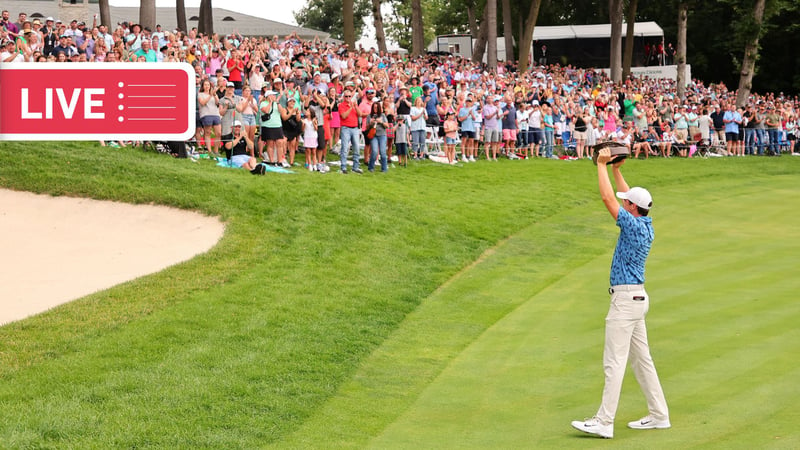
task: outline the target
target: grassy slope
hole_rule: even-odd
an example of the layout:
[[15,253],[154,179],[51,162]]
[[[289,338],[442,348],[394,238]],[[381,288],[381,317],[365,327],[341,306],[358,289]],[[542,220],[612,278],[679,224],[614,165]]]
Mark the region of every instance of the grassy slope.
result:
[[[792,190],[793,177],[771,178],[769,188],[739,181],[694,184],[703,193],[724,187],[725,196],[701,194],[682,198],[672,189],[662,189],[656,221],[658,239],[649,266],[649,289],[653,300],[649,322],[653,349],[673,415],[673,430],[653,434],[626,430],[623,424],[646,413],[644,402],[631,375],[626,382],[620,409],[616,446],[627,448],[673,448],[690,446],[722,448],[797,448],[800,439],[791,426],[797,419],[794,406],[800,398],[791,387],[799,372],[793,361],[799,335],[794,325],[800,313],[795,298],[800,282],[785,269],[793,266],[800,248],[800,232],[785,228],[779,233],[764,232],[800,218],[796,207],[800,194]],[[587,440],[568,426],[570,420],[593,414],[602,388],[602,319],[607,309],[607,295],[599,288],[607,279],[609,252],[581,266],[578,260],[568,276],[542,290],[531,289],[518,308],[506,315],[449,362],[441,374],[414,399],[414,405],[395,414],[397,418],[370,443],[373,448],[579,448],[604,442]],[[518,294],[502,290],[495,295],[510,299]],[[537,259],[532,252],[526,264],[535,265]],[[414,327],[409,319],[402,327]]]
[[[546,161],[472,165],[458,169],[430,164],[381,177],[304,174],[260,177],[129,150],[109,150],[79,145],[43,144],[35,152],[15,143],[0,145],[0,185],[34,191],[169,204],[222,216],[229,223],[225,238],[212,252],[156,275],[140,279],[0,330],[0,402],[6,419],[0,425],[0,440],[14,447],[27,445],[91,447],[122,446],[247,448],[285,441],[290,446],[336,428],[306,420],[325,416],[329,397],[348,389],[360,365],[385,340],[402,321],[442,284],[492,246],[517,231],[549,221],[558,228],[577,222],[554,219],[579,207],[598,208],[589,166]],[[786,157],[780,165],[774,161],[670,161],[629,164],[632,178],[648,170],[648,186],[689,186],[708,171],[725,178],[789,172],[798,165]],[[471,316],[472,322],[461,328],[459,317],[447,329],[459,329],[443,356],[438,350],[404,402],[408,404],[453,356],[516,305],[501,302]],[[588,259],[606,248],[586,229],[575,238],[566,236],[550,249],[543,245],[548,270],[530,274],[541,289],[568,273],[570,258]],[[355,414],[341,442],[363,443],[395,417],[396,412],[373,420],[371,413]],[[500,264],[493,267],[499,280],[508,273]],[[465,296],[475,287],[463,286]]]

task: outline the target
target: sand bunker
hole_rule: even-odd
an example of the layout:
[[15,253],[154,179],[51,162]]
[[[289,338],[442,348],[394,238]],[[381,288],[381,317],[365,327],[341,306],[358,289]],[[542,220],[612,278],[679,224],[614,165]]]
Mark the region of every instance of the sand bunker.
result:
[[115,202],[42,195],[0,189],[0,309],[0,324],[18,320],[92,293],[147,274],[153,273],[207,251],[215,245],[223,235],[224,226],[218,219],[187,211],[160,206],[127,204]]

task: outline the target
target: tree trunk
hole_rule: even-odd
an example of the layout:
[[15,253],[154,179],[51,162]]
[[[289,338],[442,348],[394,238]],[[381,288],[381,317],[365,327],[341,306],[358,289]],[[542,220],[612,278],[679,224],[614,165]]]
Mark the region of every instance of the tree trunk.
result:
[[423,17],[421,4],[421,0],[412,0],[411,7],[412,5],[412,55],[423,55],[425,51],[424,46],[424,38]]
[[497,0],[487,0],[486,6],[487,12],[487,53],[486,57],[487,61],[487,65],[490,70],[496,69],[497,65]]
[[635,37],[634,33],[636,16],[638,3],[638,0],[630,0],[627,16],[627,25],[623,63],[622,79],[625,80],[629,77],[631,70]]
[[185,4],[184,0],[176,0],[176,10],[177,28],[185,33],[188,31],[187,26],[186,12],[185,8]]
[[760,35],[762,31],[763,18],[765,10],[765,0],[757,0],[753,12],[754,27],[752,35],[748,36],[748,40],[745,46],[745,51],[740,74],[739,86],[737,91],[736,106],[741,107],[746,104],[751,92],[752,86],[752,80],[755,74],[755,66],[758,56],[758,44]]
[[488,9],[484,7],[482,18],[477,36],[473,49],[472,62],[475,63],[480,63],[483,59],[486,50],[488,31]]
[[610,77],[613,82],[619,82],[622,78],[621,74],[622,70],[622,52],[621,37],[623,13],[623,0],[609,0],[609,15],[611,24],[610,51]]
[[534,31],[536,23],[538,19],[539,10],[541,5],[541,0],[532,0],[521,41],[520,44],[519,71],[521,73],[529,69],[531,58],[531,50]]
[[466,6],[467,11],[469,26],[470,35],[474,39],[478,39],[479,29],[478,24],[476,20],[475,11],[475,3],[471,3]]
[[110,11],[109,0],[99,0],[100,18],[100,23],[106,26],[109,33],[113,33],[115,26],[112,26]]
[[343,20],[343,39],[345,44],[347,44],[350,50],[355,50],[355,40],[354,7],[354,0],[343,0],[342,4]]
[[686,55],[686,39],[687,31],[688,9],[688,2],[682,1],[678,6],[678,21],[677,44],[675,60],[677,64],[677,76],[676,81],[677,95],[681,100],[685,99],[686,80],[685,79]]
[[212,0],[201,0],[199,11],[199,16],[198,31],[208,36],[212,36],[214,32],[213,27],[213,23]]
[[155,0],[140,0],[139,22],[142,27],[147,27],[151,29],[151,30],[155,30],[156,20],[156,9]]
[[514,56],[512,23],[511,4],[510,0],[502,0],[503,26],[503,30],[505,46],[505,60],[508,62],[512,62],[515,60]]
[[374,26],[376,34],[376,39],[378,46],[378,50],[383,52],[387,51],[386,39],[383,24],[383,20],[381,10],[381,0],[372,0],[373,10]]

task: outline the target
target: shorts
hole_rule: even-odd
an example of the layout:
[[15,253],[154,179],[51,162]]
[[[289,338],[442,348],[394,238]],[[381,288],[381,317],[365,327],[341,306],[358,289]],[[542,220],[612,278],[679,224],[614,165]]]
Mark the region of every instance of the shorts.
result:
[[587,133],[584,131],[575,131],[574,134],[574,138],[577,140],[575,141],[580,140],[585,141],[587,136]]
[[253,114],[242,114],[242,121],[243,125],[248,126],[255,126],[256,124],[256,116]]
[[205,116],[200,118],[200,122],[202,126],[207,127],[219,125],[221,125],[221,121],[220,116]]
[[395,154],[399,156],[403,156],[407,155],[407,144],[405,143],[395,143],[395,146],[396,150]]
[[543,138],[543,133],[541,128],[532,128],[534,129],[529,129],[529,133],[532,133],[532,138],[529,134],[529,142],[538,145],[542,143],[544,139]]
[[277,128],[261,127],[261,132],[260,137],[262,141],[277,140],[283,139],[284,137],[282,128]]
[[457,138],[445,137],[445,143],[450,145],[454,145],[459,143],[459,141]]
[[674,134],[675,134],[676,139],[679,141],[686,141],[688,137],[688,129],[676,129]]
[[501,132],[501,130],[493,129],[485,129],[485,133],[484,140],[485,143],[495,143],[500,142]]
[[502,132],[503,140],[506,141],[516,141],[517,137],[517,130],[511,129],[503,129]]
[[241,167],[245,164],[249,162],[251,156],[247,155],[235,155],[231,157],[231,163],[236,167]]
[[739,141],[739,137],[738,133],[727,132],[725,133],[726,141],[729,142],[737,142]]
[[475,132],[473,131],[461,131],[461,133],[460,133],[462,138],[473,139],[475,139]]

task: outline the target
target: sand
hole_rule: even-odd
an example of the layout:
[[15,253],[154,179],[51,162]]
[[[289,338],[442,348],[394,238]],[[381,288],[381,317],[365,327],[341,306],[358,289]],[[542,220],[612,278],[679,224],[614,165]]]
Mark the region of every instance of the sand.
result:
[[61,304],[139,277],[156,272],[205,252],[214,246],[223,235],[224,225],[219,219],[192,212],[162,206],[125,204],[117,202],[43,195],[0,189],[0,325],[42,312]]

